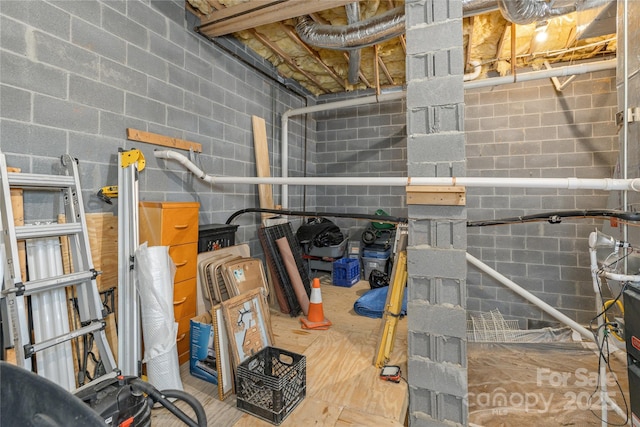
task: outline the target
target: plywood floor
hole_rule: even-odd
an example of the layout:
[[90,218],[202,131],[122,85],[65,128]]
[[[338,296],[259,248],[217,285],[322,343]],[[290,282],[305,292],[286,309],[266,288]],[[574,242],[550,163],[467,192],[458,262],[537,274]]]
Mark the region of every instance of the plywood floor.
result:
[[[327,331],[311,331],[301,329],[299,318],[292,318],[272,308],[271,317],[275,346],[305,355],[307,370],[307,388],[306,397],[281,425],[285,427],[306,425],[329,426],[361,425],[394,426],[404,425],[408,404],[408,390],[406,381],[395,383],[379,380],[379,370],[372,363],[376,350],[381,320],[359,316],[353,310],[353,305],[357,298],[369,289],[368,282],[362,281],[350,288],[333,286],[323,277],[321,290],[325,315],[334,325]],[[205,408],[209,426],[269,426],[273,425],[236,409],[235,394],[222,402],[218,400],[216,386],[192,377],[188,371],[188,363],[180,367],[184,389],[198,398]],[[400,320],[390,364],[400,365],[404,376],[407,371],[407,318]],[[164,409],[153,410],[152,421],[154,426],[176,427],[185,425]]]

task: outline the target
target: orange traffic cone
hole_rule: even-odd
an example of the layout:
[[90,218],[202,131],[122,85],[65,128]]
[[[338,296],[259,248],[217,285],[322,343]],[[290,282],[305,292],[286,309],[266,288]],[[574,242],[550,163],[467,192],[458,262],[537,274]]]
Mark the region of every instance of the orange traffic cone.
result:
[[320,290],[320,280],[314,277],[313,281],[307,318],[301,318],[302,328],[307,329],[328,329],[332,323],[324,316],[321,293]]

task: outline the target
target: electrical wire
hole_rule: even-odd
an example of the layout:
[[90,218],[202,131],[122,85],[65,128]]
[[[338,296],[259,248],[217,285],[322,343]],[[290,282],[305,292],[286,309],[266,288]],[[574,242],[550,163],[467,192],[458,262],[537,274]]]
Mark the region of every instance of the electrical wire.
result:
[[[610,351],[607,336],[609,332],[607,326],[618,325],[614,322],[605,322],[593,331],[593,323],[603,316],[606,318],[606,312],[620,300],[629,282],[624,282],[620,291],[611,304],[604,307],[595,317],[590,320],[589,324],[590,328],[594,334],[595,341],[598,348],[598,371],[596,385],[595,389],[589,397],[589,404],[600,388],[601,380],[601,369],[603,361],[612,375],[621,394],[624,405],[626,417],[623,424],[607,423],[609,425],[617,427],[622,427],[626,426],[629,419],[629,409],[628,404],[621,386],[610,364]],[[604,300],[601,283],[600,284],[599,274],[596,278],[598,292],[602,301]],[[591,413],[601,421],[604,422],[603,418],[597,414],[590,408]],[[604,327],[602,343],[599,339],[600,330]],[[611,264],[616,263],[622,259],[629,255],[625,254],[624,256],[617,259]],[[603,266],[597,271],[601,274],[607,266]]]
[[615,218],[628,221],[640,221],[640,213],[616,210],[570,210],[568,211],[560,211],[543,213],[499,219],[489,220],[467,221],[467,227],[491,226],[496,225],[504,225],[530,222],[545,221],[554,224],[560,223],[563,218],[569,218],[573,217],[580,218]]
[[314,217],[332,217],[356,219],[364,219],[380,223],[407,223],[408,219],[403,217],[399,217],[384,215],[368,214],[346,213],[325,212],[311,211],[300,211],[260,208],[247,208],[234,212],[224,224],[230,225],[236,217],[246,213],[271,213],[279,215],[291,216]]

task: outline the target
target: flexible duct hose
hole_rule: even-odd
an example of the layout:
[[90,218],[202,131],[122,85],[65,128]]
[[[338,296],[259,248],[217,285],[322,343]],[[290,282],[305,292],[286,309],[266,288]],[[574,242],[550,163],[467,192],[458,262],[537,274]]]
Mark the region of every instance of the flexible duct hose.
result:
[[[200,403],[196,398],[185,392],[180,390],[166,390],[160,391],[148,383],[136,378],[131,381],[132,387],[147,394],[152,401],[159,403],[186,424],[191,427],[207,427],[206,412]],[[167,398],[173,398],[186,402],[194,411],[196,416],[197,422],[195,422],[187,415],[170,401]]]
[[296,26],[296,31],[304,42],[314,47],[338,50],[347,50],[360,48],[373,45],[398,36],[405,32],[405,18],[404,5],[374,17],[348,25],[332,25],[318,24],[305,16],[299,17]]
[[498,6],[504,18],[513,23],[524,25],[539,21],[543,21],[551,17],[563,15],[576,11],[576,5],[574,4],[562,7],[553,7],[544,0],[498,0]]

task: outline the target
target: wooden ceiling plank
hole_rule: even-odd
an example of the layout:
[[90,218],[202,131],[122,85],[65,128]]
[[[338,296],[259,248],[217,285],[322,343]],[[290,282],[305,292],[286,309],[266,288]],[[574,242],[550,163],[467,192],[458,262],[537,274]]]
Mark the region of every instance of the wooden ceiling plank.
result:
[[263,44],[277,54],[291,67],[295,69],[316,85],[322,92],[327,93],[327,91],[321,83],[312,75],[298,66],[293,59],[276,44],[267,39],[261,34],[255,30],[251,28],[250,33]]
[[400,38],[400,42],[402,46],[405,56],[407,52],[406,41],[405,35],[401,35]]
[[340,78],[331,67],[328,66],[321,58],[317,52],[312,49],[302,41],[296,33],[289,27],[279,22],[279,25],[283,32],[284,32],[296,43],[300,46],[321,65],[334,80],[340,85],[344,88],[346,88],[343,79]]
[[276,0],[268,2],[254,0],[249,2],[230,7],[211,13],[206,20],[202,21],[197,30],[208,37],[216,37],[285,20],[291,18],[341,6],[353,2],[353,0]]

